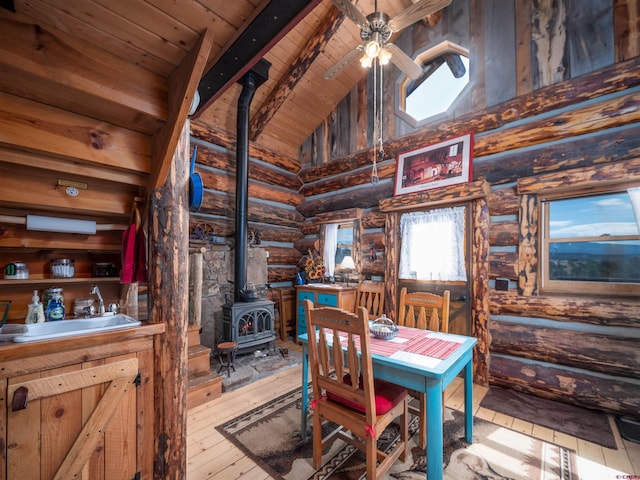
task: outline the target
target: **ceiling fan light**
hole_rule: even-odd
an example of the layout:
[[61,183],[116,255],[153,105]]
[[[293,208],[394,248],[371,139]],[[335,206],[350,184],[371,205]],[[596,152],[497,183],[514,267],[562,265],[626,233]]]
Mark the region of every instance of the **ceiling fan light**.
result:
[[378,58],[381,65],[387,65],[389,62],[392,55],[392,53],[383,47],[380,51]]
[[368,56],[366,53],[360,58],[360,63],[363,69],[364,68],[370,68],[372,64],[373,60],[373,58]]
[[370,57],[371,59],[375,58],[379,55],[380,51],[380,45],[376,40],[372,40],[367,43],[365,47],[365,51],[366,55]]

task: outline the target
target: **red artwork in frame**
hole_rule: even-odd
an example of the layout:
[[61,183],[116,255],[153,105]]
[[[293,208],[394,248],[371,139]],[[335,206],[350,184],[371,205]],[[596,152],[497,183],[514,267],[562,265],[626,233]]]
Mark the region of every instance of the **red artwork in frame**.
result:
[[470,182],[472,177],[473,133],[468,133],[461,136],[453,137],[432,145],[426,146],[399,154],[397,159],[394,192],[394,196],[436,188]]

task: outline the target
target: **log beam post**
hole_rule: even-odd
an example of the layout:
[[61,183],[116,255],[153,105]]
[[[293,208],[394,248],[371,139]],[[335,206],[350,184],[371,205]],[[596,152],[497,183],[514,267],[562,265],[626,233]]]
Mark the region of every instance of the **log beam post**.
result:
[[188,236],[189,219],[187,190],[189,171],[189,120],[179,137],[172,163],[163,186],[152,192],[149,237],[150,252],[149,259],[149,317],[152,322],[163,322],[166,326],[165,334],[156,336],[154,348],[155,360],[155,416],[157,420],[154,470],[154,478],[173,479],[186,478],[187,355],[188,311],[188,257],[189,253]]

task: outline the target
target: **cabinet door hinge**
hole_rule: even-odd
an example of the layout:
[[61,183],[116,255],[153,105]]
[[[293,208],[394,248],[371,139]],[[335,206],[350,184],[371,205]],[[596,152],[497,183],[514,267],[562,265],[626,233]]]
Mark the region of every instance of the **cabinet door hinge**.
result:
[[135,473],[134,477],[132,477],[132,480],[139,480],[141,479],[141,475],[140,471],[139,471]]
[[140,387],[141,385],[141,375],[139,371],[133,382],[136,386],[136,387]]

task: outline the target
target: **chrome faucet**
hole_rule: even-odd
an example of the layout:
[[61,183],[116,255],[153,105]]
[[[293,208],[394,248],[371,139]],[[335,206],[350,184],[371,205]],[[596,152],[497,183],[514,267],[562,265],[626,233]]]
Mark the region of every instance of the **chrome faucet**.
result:
[[98,313],[100,314],[104,314],[105,312],[105,307],[104,302],[99,289],[97,285],[93,285],[90,291],[90,294],[95,295],[98,297],[99,303]]

